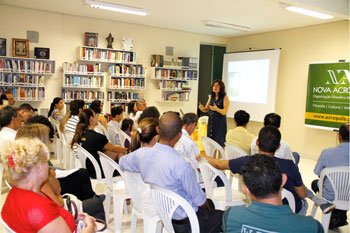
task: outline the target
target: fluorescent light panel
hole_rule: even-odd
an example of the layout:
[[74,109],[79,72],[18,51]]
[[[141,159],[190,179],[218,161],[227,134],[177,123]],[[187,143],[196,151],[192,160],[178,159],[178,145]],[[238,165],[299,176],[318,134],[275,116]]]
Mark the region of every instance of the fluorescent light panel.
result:
[[151,14],[150,13],[148,10],[140,8],[135,7],[127,6],[116,4],[109,3],[96,1],[92,0],[85,0],[85,3],[89,5],[91,7],[99,9],[108,10],[122,13],[131,14],[142,16],[146,16]]
[[202,21],[205,26],[212,27],[222,28],[236,30],[238,31],[249,32],[251,31],[251,28],[244,26],[221,22],[209,20]]
[[293,12],[310,16],[315,17],[321,19],[331,19],[335,17],[327,14],[326,14],[310,10],[298,7],[292,6],[286,6],[285,9]]

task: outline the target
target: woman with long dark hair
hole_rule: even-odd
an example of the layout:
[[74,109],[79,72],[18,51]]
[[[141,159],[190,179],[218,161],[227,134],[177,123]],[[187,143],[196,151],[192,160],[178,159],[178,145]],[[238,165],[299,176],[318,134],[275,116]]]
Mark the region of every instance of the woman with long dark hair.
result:
[[220,80],[214,80],[211,86],[212,90],[207,102],[205,106],[200,103],[198,108],[203,112],[207,112],[209,117],[208,124],[207,132],[207,136],[217,142],[222,146],[224,146],[226,133],[227,133],[227,128],[226,115],[229,108],[230,102],[225,90],[225,84]]
[[59,122],[60,121],[61,121],[64,115],[62,112],[64,105],[64,101],[63,99],[59,97],[55,97],[52,102],[50,106],[50,108],[48,114],[48,118],[50,117]]
[[[106,136],[95,131],[94,130],[98,123],[98,115],[94,113],[91,109],[83,109],[79,114],[79,122],[77,125],[76,129],[71,145],[73,149],[75,142],[79,144],[91,154],[97,161],[101,169],[103,176],[103,171],[102,166],[100,162],[99,156],[97,152],[100,151],[104,153],[113,159],[113,160],[118,161],[120,156],[126,152],[127,148],[111,144],[108,140]],[[86,166],[89,173],[90,177],[96,178],[96,174],[92,163],[87,159]]]

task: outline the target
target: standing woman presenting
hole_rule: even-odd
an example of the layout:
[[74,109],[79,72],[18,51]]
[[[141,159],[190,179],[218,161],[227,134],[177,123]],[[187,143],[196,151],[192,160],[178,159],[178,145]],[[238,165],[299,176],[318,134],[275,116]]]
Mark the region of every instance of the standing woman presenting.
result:
[[226,132],[227,134],[227,128],[226,115],[229,108],[230,102],[225,90],[225,84],[220,80],[214,80],[212,84],[212,91],[205,106],[200,103],[198,108],[203,112],[207,112],[209,117],[208,123],[207,134],[208,137],[214,140],[224,147]]

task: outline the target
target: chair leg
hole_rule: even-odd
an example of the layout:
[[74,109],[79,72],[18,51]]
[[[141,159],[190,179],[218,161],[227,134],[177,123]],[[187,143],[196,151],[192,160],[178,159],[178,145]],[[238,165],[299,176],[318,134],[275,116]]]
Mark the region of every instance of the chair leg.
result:
[[329,226],[330,222],[331,214],[333,212],[331,212],[327,214],[323,214],[322,217],[322,225],[325,233],[329,232],[328,231]]
[[118,195],[114,195],[113,197],[114,215],[114,220],[115,232],[116,232],[120,233],[121,231],[122,218],[123,210],[123,205],[125,201],[125,197],[123,196]]
[[131,233],[136,233],[137,231],[136,232],[137,219],[137,215],[134,210],[135,209],[132,209],[131,216]]
[[313,204],[313,207],[311,213],[311,215],[314,219],[315,217],[315,215],[317,211],[318,206],[315,204]]
[[106,222],[109,223],[110,213],[109,215],[110,211],[111,199],[111,195],[108,193],[107,192],[106,199],[104,205],[105,214],[106,218]]

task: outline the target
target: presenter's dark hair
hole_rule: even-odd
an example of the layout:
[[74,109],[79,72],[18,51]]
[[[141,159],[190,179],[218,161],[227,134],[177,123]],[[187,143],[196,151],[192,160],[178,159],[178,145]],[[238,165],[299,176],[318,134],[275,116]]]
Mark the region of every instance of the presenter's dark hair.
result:
[[339,128],[339,134],[342,140],[342,141],[347,142],[349,142],[349,123],[346,123],[342,125]]
[[278,149],[280,142],[281,138],[281,134],[279,130],[275,127],[270,125],[264,127],[260,130],[258,138],[259,144],[259,150],[264,152],[273,153]]
[[99,100],[96,100],[92,101],[89,107],[89,108],[95,112],[96,114],[100,114],[101,112],[102,102]]
[[199,118],[198,117],[195,113],[187,113],[183,115],[182,120],[182,124],[185,125],[189,125],[193,123],[197,123]]
[[282,183],[282,173],[277,163],[274,158],[266,155],[261,155],[257,154],[259,155],[254,155],[250,156],[248,161],[241,169],[243,181],[251,193],[257,198],[267,198],[272,196],[278,194]]
[[226,96],[225,85],[223,81],[219,80],[215,80],[212,82],[211,89],[211,98],[215,98],[215,94],[212,90],[212,89],[214,85],[214,84],[218,83],[220,87],[220,90],[218,95],[220,95],[217,97],[222,98]]
[[112,107],[111,112],[112,117],[116,117],[117,115],[121,115],[123,113],[123,109],[122,106],[114,106],[116,107]]
[[247,124],[249,121],[250,117],[249,113],[245,112],[247,111],[241,110],[237,110],[239,111],[236,111],[234,115],[234,119],[236,123],[237,126],[243,126],[247,125]]
[[52,113],[55,108],[56,105],[60,103],[59,102],[63,99],[60,97],[55,97],[52,102],[50,106],[49,112],[48,113],[48,117],[50,117]]
[[276,127],[279,128],[281,123],[281,119],[280,115],[279,115],[275,113],[270,113],[266,115],[264,119],[264,126],[266,126],[271,125]]

